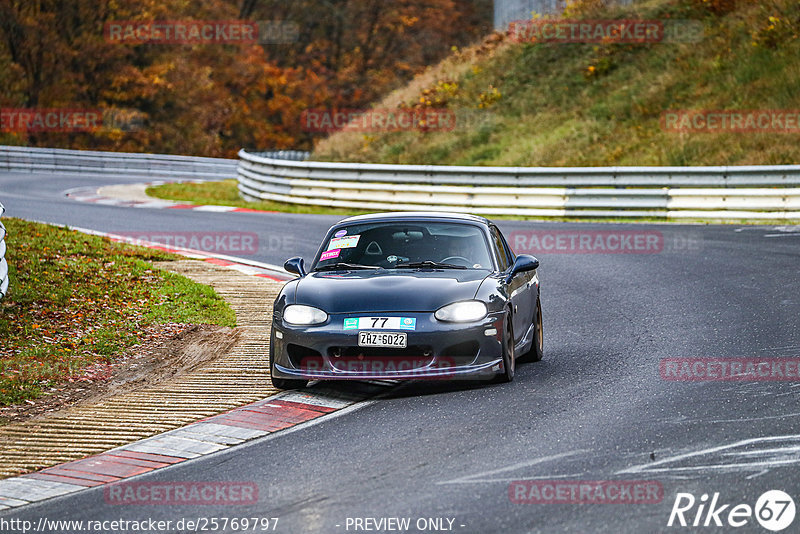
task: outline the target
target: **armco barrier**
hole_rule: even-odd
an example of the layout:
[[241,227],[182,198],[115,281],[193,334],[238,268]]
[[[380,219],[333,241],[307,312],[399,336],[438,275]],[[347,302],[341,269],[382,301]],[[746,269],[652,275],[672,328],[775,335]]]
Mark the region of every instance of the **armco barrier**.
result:
[[299,161],[297,157],[288,159],[281,153],[249,153],[243,150],[239,154],[238,180],[240,193],[246,199],[374,210],[434,210],[496,215],[579,217],[648,217],[726,219],[800,219],[800,166],[694,167],[601,167],[579,168],[469,167],[464,166],[394,165]]
[[[0,221],[0,300],[7,294],[9,285],[8,268],[7,262],[5,258],[6,246],[5,238],[6,232],[4,225]],[[1,218],[5,210],[4,206],[0,202],[0,216]]]
[[126,153],[6,146],[0,146],[0,172],[18,172],[72,174],[102,174],[149,178],[218,179],[234,178],[236,173],[237,160],[188,156]]

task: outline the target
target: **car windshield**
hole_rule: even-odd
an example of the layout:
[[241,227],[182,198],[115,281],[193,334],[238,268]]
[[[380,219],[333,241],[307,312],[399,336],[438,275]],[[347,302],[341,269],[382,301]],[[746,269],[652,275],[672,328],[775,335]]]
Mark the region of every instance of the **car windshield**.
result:
[[327,270],[336,269],[339,263],[342,270],[350,268],[377,267],[388,269],[414,268],[419,269],[441,268],[446,269],[493,269],[487,240],[481,228],[470,223],[411,221],[385,221],[339,226],[327,238],[323,251],[314,266],[314,270]]

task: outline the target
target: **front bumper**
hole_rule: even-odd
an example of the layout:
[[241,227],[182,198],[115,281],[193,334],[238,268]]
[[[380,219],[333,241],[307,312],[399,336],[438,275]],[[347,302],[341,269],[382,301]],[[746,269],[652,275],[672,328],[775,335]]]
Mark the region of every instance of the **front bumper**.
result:
[[[502,371],[502,329],[504,313],[489,314],[485,319],[472,323],[444,323],[435,319],[432,313],[399,312],[388,314],[368,313],[331,315],[325,324],[311,327],[297,327],[278,320],[273,321],[270,350],[273,376],[285,379],[361,380],[368,379],[409,380],[445,380],[490,378]],[[358,347],[358,329],[344,330],[344,319],[348,318],[379,315],[383,317],[400,317],[417,319],[414,330],[378,330],[382,332],[404,332],[408,335],[406,349]]]

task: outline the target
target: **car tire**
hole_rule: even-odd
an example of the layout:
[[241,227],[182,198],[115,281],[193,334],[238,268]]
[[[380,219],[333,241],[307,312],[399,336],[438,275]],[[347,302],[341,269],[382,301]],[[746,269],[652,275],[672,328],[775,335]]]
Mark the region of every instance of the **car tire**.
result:
[[274,387],[278,389],[284,390],[301,389],[305,388],[308,382],[307,380],[285,379],[271,377],[271,381]]
[[523,362],[537,362],[542,360],[543,356],[543,338],[542,315],[540,299],[537,296],[537,311],[536,316],[534,319],[534,334],[531,349],[525,354],[519,357],[518,361]]
[[503,371],[493,379],[495,383],[507,383],[514,380],[516,360],[514,350],[514,341],[511,312],[509,312],[506,317],[504,324],[504,332],[502,352],[503,366]]

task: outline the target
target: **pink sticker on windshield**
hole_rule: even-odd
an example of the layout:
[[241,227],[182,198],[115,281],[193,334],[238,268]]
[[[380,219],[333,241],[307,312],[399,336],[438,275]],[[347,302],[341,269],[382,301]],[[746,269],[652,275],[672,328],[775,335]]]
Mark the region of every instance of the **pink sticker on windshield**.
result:
[[335,249],[324,252],[321,256],[319,261],[324,261],[330,259],[338,258],[340,254],[341,250],[342,249]]
[[345,229],[338,231],[333,235],[336,237],[342,237],[346,235],[347,234],[347,230],[343,230]]

